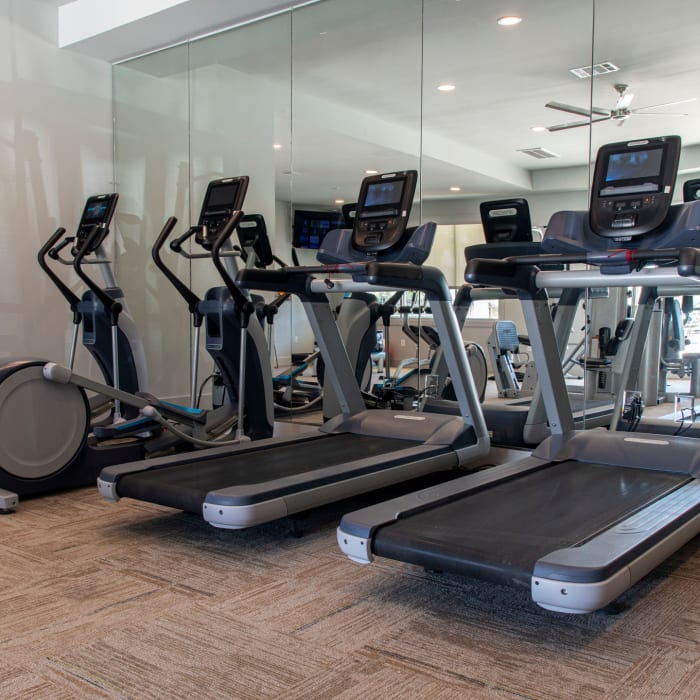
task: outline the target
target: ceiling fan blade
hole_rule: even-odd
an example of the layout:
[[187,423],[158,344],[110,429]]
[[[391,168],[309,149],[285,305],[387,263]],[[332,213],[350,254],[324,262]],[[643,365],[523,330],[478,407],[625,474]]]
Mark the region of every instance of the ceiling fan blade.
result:
[[691,98],[663,103],[642,107],[632,110],[633,113],[637,113],[643,110],[657,109],[663,107],[671,106],[693,102],[698,99],[694,97]]
[[680,113],[658,112],[649,112],[637,110],[632,110],[631,115],[651,116],[674,117],[684,117],[689,116],[688,113]]
[[589,117],[594,114],[608,118],[611,114],[610,110],[599,108],[594,106],[590,109],[553,101],[550,102],[546,103],[545,107],[558,110],[580,115],[582,116]]
[[591,117],[591,111],[587,109],[574,106],[554,101],[549,101],[551,102],[546,103],[545,107],[571,113],[576,114],[587,117]]
[[588,126],[589,124],[607,120],[610,119],[610,116],[605,116],[605,117],[594,119],[589,119],[575,122],[571,122],[552,126],[545,128],[550,132],[551,132],[580,127],[583,126]]

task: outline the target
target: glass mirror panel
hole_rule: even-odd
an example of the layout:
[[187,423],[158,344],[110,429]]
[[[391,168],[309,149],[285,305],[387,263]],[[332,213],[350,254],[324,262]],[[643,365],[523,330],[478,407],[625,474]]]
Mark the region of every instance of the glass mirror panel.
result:
[[[536,239],[555,211],[587,207],[589,144],[588,119],[556,110],[551,103],[570,103],[587,109],[591,98],[591,80],[577,77],[571,70],[591,65],[592,0],[540,0],[508,7],[508,14],[519,15],[523,21],[504,27],[497,22],[507,12],[492,3],[470,3],[451,0],[424,0],[424,35],[422,145],[422,217],[439,222],[442,256],[437,262],[454,286],[463,284],[466,245],[485,243],[479,206],[482,202],[516,197],[527,199]],[[520,336],[527,333],[518,300],[475,303],[463,333],[465,340],[478,343],[486,352],[494,326],[494,311],[499,319],[514,321]],[[582,338],[582,323],[575,322],[567,355]],[[528,346],[522,345],[520,373],[527,376]],[[555,128],[571,121],[585,121],[580,128]]]
[[575,78],[570,69],[590,64],[591,48],[592,2],[542,0],[522,6],[522,23],[503,27],[496,22],[503,13],[490,3],[471,3],[440,0],[424,0],[424,35],[422,165],[423,181],[423,216],[443,224],[475,224],[456,238],[454,285],[463,282],[463,245],[483,242],[479,209],[480,201],[522,196],[528,200],[533,226],[544,227],[555,210],[585,206],[587,186],[588,128],[548,132],[547,128],[575,118],[545,106],[551,102],[570,102],[587,107],[590,101],[590,80]]
[[[189,226],[189,172],[188,47],[183,45],[113,66],[116,189],[120,196],[115,218],[118,241],[115,258],[117,278],[125,293],[129,308],[143,339],[149,370],[149,389],[161,396],[185,398],[189,395],[189,317],[186,304],[151,261],[151,248],[168,216],[176,216],[183,232]],[[178,274],[188,277],[189,267],[184,260],[172,263]]]
[[[190,133],[192,205],[192,218],[196,221],[207,185],[212,179],[248,175],[250,181],[244,205],[244,213],[263,215],[273,252],[288,262],[290,182],[290,46],[291,14],[286,13],[193,42],[190,46]],[[210,260],[193,262],[192,275],[194,287],[201,295],[207,288],[223,284]],[[286,303],[274,319],[277,354],[289,355],[290,311]],[[208,360],[202,367],[202,380],[211,367]],[[239,242],[235,233],[230,242],[235,245]],[[237,259],[238,266],[246,264]]]
[[[678,134],[683,142],[673,201],[679,204],[683,199],[683,183],[700,177],[700,49],[697,39],[697,6],[687,0],[670,0],[659,15],[659,6],[646,0],[634,3],[634,13],[626,4],[597,2],[594,32],[594,63],[613,68],[594,77],[592,102],[596,109],[592,131],[592,157],[602,144]],[[692,424],[692,410],[676,415],[673,408],[678,398],[691,395],[692,362],[686,355],[700,349],[697,332],[700,297],[678,296],[660,299],[645,343],[642,367],[636,387],[642,394],[646,417],[677,420],[679,434]],[[600,329],[606,327],[615,330],[617,324],[635,309],[641,289],[632,289],[626,292],[626,297],[602,319],[595,318],[591,326],[591,349],[601,352]],[[618,376],[614,372],[611,377],[613,389],[617,389]],[[621,371],[621,361],[613,357],[615,367]]]
[[[292,16],[292,210],[340,212],[343,203],[355,203],[362,179],[368,171],[385,172],[420,168],[421,127],[421,0],[327,0],[320,3],[295,9]],[[296,320],[302,316],[296,308],[292,351],[303,352],[312,349],[313,337]],[[298,254],[302,263],[315,263],[315,250],[299,249]],[[417,200],[412,211],[412,224],[420,221],[420,208]]]

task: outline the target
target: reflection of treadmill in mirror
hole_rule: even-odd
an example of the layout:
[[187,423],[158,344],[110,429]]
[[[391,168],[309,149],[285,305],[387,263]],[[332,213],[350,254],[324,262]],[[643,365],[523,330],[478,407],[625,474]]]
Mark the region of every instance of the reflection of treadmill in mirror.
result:
[[[273,255],[265,221],[263,216],[259,214],[246,214],[241,219],[236,227],[240,248],[244,255],[244,260],[247,267],[266,267],[273,264],[275,260]],[[247,259],[251,251],[254,259]]]
[[[417,178],[416,171],[369,177],[363,183],[354,228],[329,232],[318,255],[320,266],[240,271],[238,278],[242,286],[267,291],[290,291],[300,297],[326,365],[326,380],[336,392],[343,412],[309,433],[292,438],[279,438],[231,447],[214,448],[192,455],[167,457],[102,471],[99,482],[102,493],[112,499],[130,497],[200,514],[212,525],[225,528],[242,528],[279,518],[310,508],[434,472],[473,463],[488,452],[489,443],[461,338],[452,314],[450,293],[441,271],[421,266],[429,254],[436,228],[431,222],[411,231],[406,229]],[[393,288],[426,289],[460,405],[461,416],[446,416],[384,410],[367,411],[326,295],[329,288],[342,293],[369,289],[376,285]]]
[[[519,382],[512,359],[523,341],[513,322],[504,320],[497,323],[487,345],[492,368],[501,398],[485,401],[482,407],[492,441],[495,445],[510,446],[532,446],[538,444],[550,433],[540,391],[536,388],[532,397],[521,396]],[[537,255],[542,254],[542,242],[532,240],[532,226],[527,200],[520,198],[482,202],[480,208],[483,229],[487,243],[469,246],[465,250],[466,261],[478,258],[501,259],[512,256]],[[578,392],[568,392],[576,426],[589,428],[609,425],[613,413],[614,402],[612,398],[588,399]],[[557,300],[555,320],[555,332],[563,360],[577,312],[586,289],[565,289]],[[498,294],[498,290],[472,290],[470,295],[463,295],[468,299],[488,297],[492,294]]]
[[695,201],[700,199],[700,179],[693,179],[685,182],[683,186],[683,201],[686,202]]
[[[527,457],[343,516],[337,538],[343,551],[355,561],[370,562],[378,555],[437,570],[475,576],[529,590],[533,600],[548,609],[581,614],[607,606],[700,531],[700,466],[696,441],[681,437],[632,435],[604,430],[574,431],[571,413],[564,397],[565,386],[544,289],[565,286],[611,286],[677,286],[687,289],[697,288],[700,269],[700,249],[679,247],[700,244],[700,202],[669,207],[674,181],[663,174],[677,165],[680,144],[677,136],[645,141],[651,147],[663,149],[661,172],[654,176],[664,197],[648,203],[648,220],[660,220],[662,225],[651,231],[623,236],[608,224],[589,225],[589,212],[559,212],[550,219],[543,242],[545,251],[555,253],[562,264],[589,263],[593,269],[538,271],[530,256],[519,261],[471,260],[464,275],[468,282],[510,288],[521,297],[553,434]],[[604,170],[600,167],[610,153],[637,148],[640,142],[603,147],[598,156],[592,192],[591,212],[604,205],[600,191]],[[623,213],[638,198],[614,197]]]

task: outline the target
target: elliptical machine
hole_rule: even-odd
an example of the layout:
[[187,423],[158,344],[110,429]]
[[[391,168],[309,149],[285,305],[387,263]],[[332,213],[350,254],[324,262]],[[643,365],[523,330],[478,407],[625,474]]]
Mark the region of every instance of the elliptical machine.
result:
[[[147,371],[143,344],[135,324],[129,314],[123,292],[115,280],[109,259],[103,246],[118,202],[117,192],[90,196],[87,200],[75,235],[61,238],[66,231],[60,227],[40,250],[37,257],[39,265],[68,303],[73,315],[73,328],[68,361],[68,366],[73,369],[76,353],[78,336],[82,327],[82,343],[102,373],[105,383],[116,387],[118,375],[120,386],[127,391],[134,393],[140,390],[147,390]],[[93,231],[93,227],[98,227],[97,232],[83,259],[83,264],[99,266],[104,283],[103,292],[122,306],[117,335],[119,365],[115,371],[109,318],[105,308],[94,291],[87,289],[80,299],[58,276],[48,264],[47,258],[72,268],[75,257]],[[93,416],[100,414],[109,402],[105,397],[96,394],[90,397],[90,405]],[[127,408],[126,417],[134,417],[138,412]],[[65,257],[64,249],[69,249],[70,258]]]
[[[66,439],[62,432],[69,429],[74,436],[92,429],[92,416],[105,413],[109,398],[96,394],[88,399],[86,393],[62,392],[56,387],[47,387],[41,373],[46,361],[38,358],[9,358],[0,368],[0,511],[8,510],[17,504],[18,494],[31,495],[61,488],[69,488],[90,483],[101,466],[123,459],[132,460],[145,456],[140,444],[115,445],[108,453],[95,453],[92,469],[78,456],[83,448],[81,439]],[[81,327],[83,344],[99,368],[106,383],[113,386],[117,384],[134,393],[145,387],[147,378],[144,350],[134,322],[128,314],[123,292],[116,284],[109,259],[103,246],[118,202],[118,193],[92,195],[87,199],[75,236],[65,236],[66,228],[59,227],[41,248],[37,256],[39,265],[68,303],[72,313],[73,328],[68,360],[69,368],[73,368]],[[62,280],[48,263],[49,259],[66,266],[74,267],[79,256],[79,264],[99,265],[104,282],[98,294],[89,289],[79,298]],[[102,297],[121,309],[120,325],[113,327]],[[124,414],[129,418],[137,416],[139,411],[131,406]],[[71,470],[63,470],[67,462],[72,465]]]
[[[75,374],[70,368],[36,359],[32,360],[10,360],[0,370],[0,509],[9,509],[16,505],[18,495],[32,495],[91,484],[104,466],[141,459],[149,452],[151,441],[140,436],[144,431],[162,426],[172,431],[182,441],[177,446],[210,446],[222,423],[221,417],[201,409],[181,406],[140,393],[131,393],[121,389],[119,372],[115,373],[115,388]],[[226,228],[224,241],[243,214],[240,210],[248,183],[248,177],[215,181],[209,184],[199,223],[170,244],[175,251],[191,236],[212,253],[216,267],[225,277],[226,287],[210,290],[202,303],[191,291],[186,298],[195,305],[193,317],[207,322],[207,347],[220,368],[230,396],[236,398],[242,416],[243,380],[257,387],[256,398],[247,404],[246,428],[251,438],[268,437],[272,434],[271,381],[268,363],[259,359],[266,356],[263,331],[250,320],[249,302],[239,290],[229,288],[231,277],[224,267],[218,233]],[[82,265],[88,251],[96,249],[101,230],[94,224],[74,255],[73,268],[104,308],[113,341],[113,367],[121,367],[119,329],[122,306],[84,272]],[[99,439],[90,426],[90,413],[86,390],[101,394],[115,401],[115,414],[120,415],[121,404],[148,415],[96,429],[104,437],[129,437],[128,441]],[[154,259],[176,224],[176,218],[167,221],[154,247]],[[43,257],[54,247],[65,231],[60,228],[42,249]],[[245,351],[248,334],[253,338],[254,353]],[[241,440],[244,425],[240,420],[236,440]],[[163,449],[158,440],[156,449]]]

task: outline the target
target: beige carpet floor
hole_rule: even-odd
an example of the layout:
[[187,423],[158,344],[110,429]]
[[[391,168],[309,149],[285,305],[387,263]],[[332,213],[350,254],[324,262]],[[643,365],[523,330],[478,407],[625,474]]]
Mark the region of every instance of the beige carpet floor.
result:
[[694,540],[624,596],[621,614],[576,616],[551,613],[535,607],[524,592],[386,561],[364,567],[347,561],[335,545],[335,527],[342,513],[365,503],[356,501],[319,509],[300,522],[301,537],[292,536],[287,520],[244,531],[217,531],[196,517],[127,500],[111,505],[89,489],[24,501],[14,514],[0,516],[0,698],[246,698],[361,698],[365,699],[532,698],[651,698],[694,699],[700,698],[700,540]]

